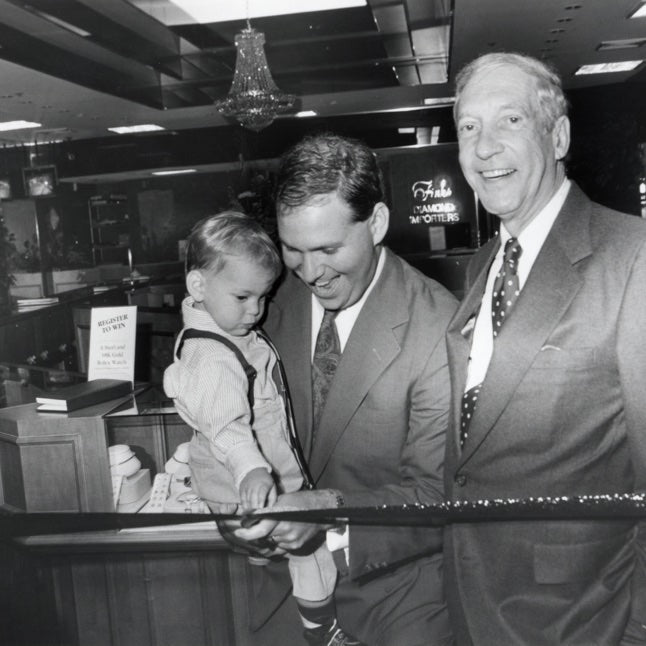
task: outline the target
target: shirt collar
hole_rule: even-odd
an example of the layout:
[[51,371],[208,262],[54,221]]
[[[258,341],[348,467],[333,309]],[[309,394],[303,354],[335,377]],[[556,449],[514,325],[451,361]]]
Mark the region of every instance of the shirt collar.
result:
[[[527,257],[530,249],[536,249],[537,256],[564,203],[570,188],[571,183],[569,179],[565,178],[550,200],[527,226],[522,230],[518,236],[518,241],[523,249],[523,257]],[[503,221],[500,225],[500,244],[503,248],[506,242],[511,238],[511,234],[507,230]]]
[[[526,266],[532,266],[559,213],[568,194],[571,184],[570,180],[566,178],[547,204],[529,223],[517,237],[522,249],[522,263]],[[503,223],[501,223],[500,234],[501,249],[504,249],[504,245],[511,236]]]
[[[362,296],[357,302],[347,308],[340,311],[335,318],[335,322],[342,351],[362,308],[371,292],[374,288],[382,273],[385,263],[385,252],[383,246],[379,251],[378,263],[373,278]],[[312,339],[314,344],[323,317],[324,311],[323,307],[312,293]]]

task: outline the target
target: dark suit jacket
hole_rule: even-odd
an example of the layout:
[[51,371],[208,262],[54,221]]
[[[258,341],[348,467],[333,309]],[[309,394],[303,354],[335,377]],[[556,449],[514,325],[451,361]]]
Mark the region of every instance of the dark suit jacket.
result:
[[[270,306],[265,327],[282,356],[295,411],[296,425],[317,487],[341,489],[349,506],[443,501],[442,468],[449,401],[448,367],[446,362],[445,331],[458,303],[446,289],[417,271],[387,249],[384,270],[360,312],[347,343],[330,390],[315,441],[312,446],[311,355],[311,291],[297,278],[289,275]],[[449,632],[441,578],[441,533],[439,529],[358,527],[350,529],[350,573],[338,583],[336,596],[338,615],[344,628],[367,643],[397,646],[420,643],[433,644],[446,643]]]
[[[466,295],[449,328],[447,335],[453,396],[445,473],[446,492],[450,500],[576,495],[646,491],[646,324],[646,224],[636,217],[619,214],[593,203],[574,184],[509,317],[495,343],[494,352],[477,404],[464,451],[459,451],[459,402],[464,389],[470,344],[463,334],[465,324],[479,306],[488,269],[499,244],[495,238],[475,255],[468,272]],[[459,645],[494,646],[618,645],[626,629],[635,634],[636,643],[646,643],[646,617],[644,536],[637,542],[638,527],[631,522],[553,521],[468,524],[456,524],[447,532],[445,564],[450,610]]]

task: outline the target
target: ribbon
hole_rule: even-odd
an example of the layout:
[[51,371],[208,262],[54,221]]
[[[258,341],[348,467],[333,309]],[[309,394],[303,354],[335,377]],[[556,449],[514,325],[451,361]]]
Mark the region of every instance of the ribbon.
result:
[[204,522],[209,520],[222,521],[238,520],[245,526],[250,526],[264,519],[331,524],[342,522],[361,525],[392,526],[437,526],[450,523],[498,522],[502,521],[603,520],[646,520],[646,494],[600,494],[598,495],[550,497],[449,502],[436,505],[388,505],[372,507],[344,507],[308,510],[279,508],[265,509],[241,516],[232,514],[142,513],[53,512],[33,513],[0,511],[0,537],[4,537],[126,529]]
[[23,536],[58,534],[140,528],[159,526],[169,526],[181,524],[203,522],[211,520],[240,520],[240,516],[223,514],[217,515],[181,513],[165,513],[55,512],[15,513],[2,510],[0,514],[0,538]]
[[303,522],[332,523],[346,522],[351,524],[393,526],[430,526],[458,523],[536,520],[607,520],[646,519],[646,494],[601,494],[585,496],[543,497],[520,499],[498,499],[448,502],[437,505],[413,505],[349,508],[343,507],[321,510],[262,510],[246,516],[242,522],[249,525],[264,518]]

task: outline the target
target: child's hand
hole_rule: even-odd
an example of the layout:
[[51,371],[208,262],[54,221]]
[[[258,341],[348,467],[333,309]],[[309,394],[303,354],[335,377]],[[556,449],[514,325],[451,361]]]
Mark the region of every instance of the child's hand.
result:
[[240,485],[240,492],[242,507],[247,510],[261,508],[267,505],[271,505],[277,500],[277,490],[272,476],[265,468],[256,468],[249,472],[243,479]]

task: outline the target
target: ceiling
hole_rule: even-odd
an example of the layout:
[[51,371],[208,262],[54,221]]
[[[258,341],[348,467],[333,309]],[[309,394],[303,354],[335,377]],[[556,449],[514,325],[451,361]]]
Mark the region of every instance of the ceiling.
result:
[[[574,72],[581,64],[646,58],[646,46],[599,51],[601,41],[646,39],[646,18],[625,19],[643,0],[368,0],[367,6],[251,19],[251,26],[265,34],[267,60],[279,89],[299,96],[292,111],[277,121],[292,120],[296,110],[313,110],[322,118],[372,113],[384,119],[406,114],[409,124],[422,126],[433,99],[446,106],[451,97],[454,75],[464,63],[483,52],[493,50],[520,50],[553,62],[563,75],[566,89],[615,83],[646,84],[646,63],[630,73],[574,76]],[[106,131],[108,127],[154,122],[172,132],[231,125],[213,108],[213,101],[227,94],[235,65],[234,37],[245,25],[245,19],[205,24],[173,20],[171,0],[0,0],[0,121],[23,119],[41,122],[41,128],[0,132],[0,145],[121,137]],[[226,2],[243,4],[243,0],[199,0],[205,2]],[[277,127],[272,125],[258,137]],[[297,0],[302,8],[307,0]]]

